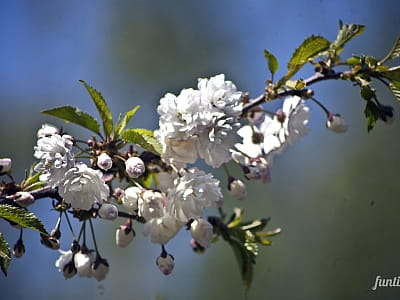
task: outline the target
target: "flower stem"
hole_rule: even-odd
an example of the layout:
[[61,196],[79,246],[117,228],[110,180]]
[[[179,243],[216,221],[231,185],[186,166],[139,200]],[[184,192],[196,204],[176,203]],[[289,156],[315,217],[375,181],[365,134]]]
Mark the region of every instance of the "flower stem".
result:
[[89,222],[92,235],[92,237],[94,245],[96,252],[97,255],[99,255],[99,253],[96,240],[93,226],[91,217],[89,220]]
[[330,111],[319,101],[315,98],[314,97],[310,97],[310,99],[316,103],[327,115],[328,116],[330,115]]
[[75,237],[74,231],[73,229],[67,213],[64,211],[65,216],[70,230],[72,235],[73,239],[76,240],[76,235]]

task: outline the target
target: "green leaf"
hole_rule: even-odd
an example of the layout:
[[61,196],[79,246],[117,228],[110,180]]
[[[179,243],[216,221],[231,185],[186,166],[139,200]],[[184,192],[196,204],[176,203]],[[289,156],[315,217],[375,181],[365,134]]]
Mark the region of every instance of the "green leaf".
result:
[[117,122],[116,126],[115,127],[115,138],[119,137],[120,136],[122,131],[124,130],[128,123],[131,119],[136,113],[140,107],[140,105],[137,105],[136,107],[129,111],[125,114],[121,121]]
[[268,50],[264,49],[264,56],[267,60],[268,66],[268,68],[271,73],[272,77],[273,77],[274,73],[275,74],[279,67],[279,63],[275,56],[270,52]]
[[81,79],[80,81],[85,87],[89,93],[92,99],[95,104],[101,118],[103,125],[104,132],[106,136],[106,139],[110,137],[113,129],[113,125],[112,116],[107,104],[101,93],[96,90],[90,86],[85,82]]
[[42,111],[42,113],[56,117],[61,119],[68,123],[69,122],[79,125],[96,133],[100,133],[100,127],[96,119],[95,119],[90,115],[82,111],[75,107],[69,106],[64,106],[46,110]]
[[39,232],[47,235],[48,234],[45,229],[41,221],[31,212],[27,210],[22,208],[16,207],[6,204],[0,204],[0,217],[16,223],[22,226]]
[[361,87],[360,92],[362,98],[368,101],[376,97],[375,90],[376,89],[372,89],[370,86],[366,85]]
[[380,74],[384,77],[392,81],[392,80],[399,81],[400,83],[400,66],[396,66],[383,71],[380,71],[379,74]]
[[381,63],[383,63],[390,59],[394,59],[400,56],[400,35],[399,35],[396,40],[392,49],[391,50],[384,59],[381,60]]
[[379,109],[377,105],[373,102],[368,100],[364,111],[365,116],[367,119],[367,129],[369,133],[372,129],[373,129],[376,124],[376,123],[379,118]]
[[342,21],[339,21],[339,31],[337,37],[335,41],[331,43],[330,48],[331,49],[337,51],[335,52],[340,52],[343,45],[348,42],[355,37],[360,34],[365,30],[365,26],[364,25],[356,24],[343,24]]
[[400,81],[392,81],[389,83],[389,87],[393,94],[399,102],[400,100]]
[[320,56],[325,51],[329,48],[330,42],[323,37],[313,35],[308,38],[296,49],[291,58],[288,64],[288,71],[286,75],[279,81],[279,85],[283,84],[289,79],[298,71],[302,68],[304,64],[305,64],[316,57]]
[[251,284],[253,276],[253,264],[255,264],[255,255],[251,251],[247,250],[245,246],[239,241],[235,239],[230,239],[229,242],[232,248],[239,266],[241,275],[242,282],[244,286],[246,292],[247,292]]
[[9,246],[7,242],[4,238],[2,233],[0,233],[0,267],[5,276],[7,276],[7,272],[9,265],[11,261],[11,252]]
[[121,136],[125,141],[130,142],[139,146],[143,148],[144,150],[152,152],[156,154],[161,155],[162,151],[162,146],[154,136],[153,132],[151,130],[143,129],[126,129],[121,132]]

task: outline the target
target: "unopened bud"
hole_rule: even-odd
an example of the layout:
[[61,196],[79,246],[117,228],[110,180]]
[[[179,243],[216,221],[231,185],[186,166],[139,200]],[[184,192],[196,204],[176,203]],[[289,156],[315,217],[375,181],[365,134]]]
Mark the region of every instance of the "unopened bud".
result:
[[106,259],[99,257],[101,256],[96,256],[96,258],[93,264],[92,265],[92,274],[96,279],[97,281],[101,281],[105,279],[107,274],[109,270],[109,265]]
[[174,258],[172,255],[168,254],[165,252],[166,253],[162,253],[158,258],[157,257],[156,264],[160,270],[164,275],[169,275],[172,271],[174,267]]
[[230,195],[235,199],[241,200],[245,200],[247,197],[247,190],[245,184],[240,179],[236,179],[232,177],[229,177],[228,182],[228,190]]
[[2,158],[4,159],[0,159],[0,174],[3,173],[4,173],[8,172],[11,168],[12,160],[9,158]]
[[116,231],[116,245],[123,248],[127,247],[132,241],[135,236],[135,232],[134,231],[130,226],[122,225],[118,227]]
[[338,114],[329,114],[326,123],[326,127],[330,130],[336,133],[343,133],[347,131],[348,127],[343,117],[342,117]]
[[200,254],[205,252],[206,248],[203,247],[197,242],[193,239],[191,239],[190,244],[190,245],[194,252],[198,253]]
[[193,239],[203,247],[206,248],[210,247],[212,240],[214,236],[213,230],[213,226],[207,221],[203,219],[196,219],[191,223],[190,230]]
[[43,234],[40,234],[40,240],[41,244],[50,249],[54,250],[58,250],[60,247],[60,245],[59,240],[54,237],[50,236],[47,236]]
[[128,175],[132,178],[136,178],[142,175],[145,171],[145,165],[143,161],[138,157],[131,157],[125,162],[126,166],[126,171]]
[[118,209],[115,205],[107,203],[103,203],[98,211],[99,216],[103,219],[112,221],[116,219],[118,216]]
[[50,236],[56,239],[59,239],[61,236],[61,230],[60,232],[59,228],[55,228],[51,231]]
[[13,253],[16,258],[19,258],[23,256],[25,252],[25,249],[24,244],[22,239],[18,239],[18,240],[15,244],[13,248]]
[[21,206],[22,207],[26,207],[34,203],[35,200],[31,193],[20,191],[22,192],[17,192],[13,197],[14,202]]
[[64,265],[62,272],[64,276],[66,279],[71,278],[77,273],[77,269],[76,268],[73,260],[70,261]]
[[101,169],[106,171],[110,169],[111,168],[113,163],[111,157],[106,153],[104,152],[100,154],[97,159],[97,166]]

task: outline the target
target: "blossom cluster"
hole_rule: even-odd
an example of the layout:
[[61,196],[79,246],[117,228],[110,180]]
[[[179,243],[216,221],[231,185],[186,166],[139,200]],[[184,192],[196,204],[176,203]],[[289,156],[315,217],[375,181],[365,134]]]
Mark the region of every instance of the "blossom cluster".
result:
[[225,81],[225,76],[221,74],[208,79],[203,78],[198,80],[198,89],[183,89],[178,96],[168,93],[161,100],[157,110],[160,116],[159,123],[159,129],[154,132],[163,147],[162,157],[164,161],[180,166],[190,163],[194,163],[199,158],[204,159],[207,164],[213,167],[218,167],[231,159],[230,147],[240,140],[236,130],[241,126],[238,121],[242,111],[241,93],[231,81]]
[[[246,179],[268,182],[270,177],[269,167],[274,155],[281,153],[283,149],[308,132],[307,125],[310,111],[304,99],[298,96],[287,96],[283,101],[282,108],[275,112],[266,111],[259,106],[244,114],[243,108],[249,102],[245,94],[239,91],[231,81],[226,81],[224,74],[199,79],[197,89],[183,89],[178,96],[168,93],[161,99],[157,110],[160,115],[159,128],[153,133],[163,149],[159,156],[143,156],[131,147],[129,151],[122,152],[123,143],[119,140],[88,141],[85,148],[76,147],[90,156],[90,162],[77,161],[81,157],[73,152],[76,142],[72,136],[62,133],[52,125],[44,124],[37,134],[38,139],[33,156],[39,160],[34,169],[40,173],[40,180],[58,191],[61,208],[64,204],[83,224],[83,232],[88,218],[94,238],[91,218],[96,217],[105,220],[114,221],[121,217],[127,218],[125,223],[116,228],[115,243],[121,247],[127,247],[133,240],[136,234],[132,221],[143,223],[143,232],[152,242],[160,245],[162,250],[156,264],[164,274],[170,274],[174,266],[174,257],[166,251],[165,246],[185,225],[192,238],[191,245],[194,250],[209,248],[216,235],[214,224],[203,215],[205,209],[221,208],[224,201],[219,179],[193,165],[201,158],[209,166],[215,168],[232,161],[240,165]],[[87,250],[85,237],[80,246],[62,252],[55,265],[67,279],[75,275],[94,277],[98,280],[104,279],[108,271],[108,262],[100,256],[98,249]],[[228,177],[228,193],[235,199],[244,200],[247,196],[246,185],[242,180],[232,177],[225,166]],[[53,249],[59,249],[59,222],[49,236],[41,235],[42,244]],[[340,116],[330,114],[327,123],[328,128],[337,132],[345,132],[345,124]],[[28,192],[20,191],[13,196],[13,201],[21,206],[28,206],[36,199]],[[128,186],[123,189],[111,185],[115,178],[126,179]],[[1,172],[10,170],[11,161],[2,160]],[[153,177],[152,185],[144,184],[143,176]],[[74,246],[81,238],[82,228],[78,238],[72,233]],[[121,212],[119,204],[126,212]]]

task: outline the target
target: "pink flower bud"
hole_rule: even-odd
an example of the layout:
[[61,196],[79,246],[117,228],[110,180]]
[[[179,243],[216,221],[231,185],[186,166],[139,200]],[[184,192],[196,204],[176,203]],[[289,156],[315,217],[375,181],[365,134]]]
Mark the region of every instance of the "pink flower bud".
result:
[[132,178],[136,178],[142,175],[145,171],[145,165],[143,161],[138,157],[130,157],[126,162],[126,171],[128,175]]
[[103,203],[98,211],[99,216],[103,219],[109,220],[111,221],[115,220],[118,216],[118,210],[116,206],[112,204],[107,203]]
[[166,253],[162,253],[158,258],[157,257],[156,264],[160,270],[164,275],[169,275],[172,271],[174,267],[174,257],[171,255]]
[[97,166],[101,169],[106,171],[110,169],[111,168],[113,163],[111,157],[106,153],[104,152],[100,154],[97,159]]

